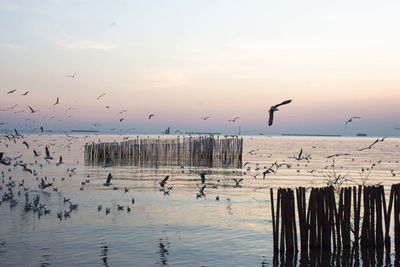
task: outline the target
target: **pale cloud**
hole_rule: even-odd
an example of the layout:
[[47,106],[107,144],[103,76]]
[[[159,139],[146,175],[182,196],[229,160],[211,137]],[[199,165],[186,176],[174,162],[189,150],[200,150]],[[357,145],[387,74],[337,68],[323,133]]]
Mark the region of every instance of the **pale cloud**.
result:
[[158,69],[151,71],[143,76],[143,78],[144,82],[150,85],[151,87],[160,88],[178,87],[183,85],[187,83],[188,81],[188,76],[186,72],[181,70],[171,69]]
[[88,49],[107,50],[112,49],[116,47],[117,46],[113,44],[105,41],[94,40],[90,39],[84,39],[82,40],[58,40],[57,39],[56,44],[64,48],[71,49]]
[[11,49],[21,50],[25,49],[25,47],[21,45],[9,43],[0,43],[0,47]]

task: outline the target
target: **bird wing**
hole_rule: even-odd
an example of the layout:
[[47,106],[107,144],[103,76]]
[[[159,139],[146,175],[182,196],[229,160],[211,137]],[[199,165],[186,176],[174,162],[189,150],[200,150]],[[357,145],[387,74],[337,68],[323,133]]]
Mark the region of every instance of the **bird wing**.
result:
[[32,113],[34,112],[34,109],[30,106],[28,106]]
[[301,158],[302,154],[303,150],[302,152],[302,148],[299,153],[298,158]]
[[292,102],[291,98],[290,100],[286,100],[276,105],[275,104],[275,108],[279,107],[279,106],[288,104]]
[[3,157],[4,153],[2,152],[0,152],[0,161]]
[[46,145],[45,149],[46,157],[50,157],[50,153],[48,148]]
[[162,181],[161,183],[167,183],[165,182],[169,179],[169,175],[167,175]]
[[271,126],[273,124],[274,110],[271,108],[269,111],[269,116],[268,125]]

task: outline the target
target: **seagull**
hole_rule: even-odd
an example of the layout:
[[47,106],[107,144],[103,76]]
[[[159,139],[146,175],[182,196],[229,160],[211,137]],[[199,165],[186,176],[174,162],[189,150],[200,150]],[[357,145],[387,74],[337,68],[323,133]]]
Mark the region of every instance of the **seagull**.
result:
[[105,95],[107,94],[105,93],[103,93],[97,97],[97,101],[98,100]]
[[45,149],[46,156],[43,158],[47,160],[51,160],[54,158],[52,157],[51,157],[48,146],[46,146]]
[[228,120],[228,122],[234,122],[241,117],[235,117],[232,119]]
[[328,159],[333,157],[344,156],[351,155],[348,153],[337,153],[339,154],[335,154],[327,156],[326,158],[328,158]]
[[202,184],[206,183],[205,182],[206,177],[205,176],[206,173],[200,173],[201,181]]
[[149,120],[156,115],[153,114],[150,114],[148,117]]
[[72,78],[76,78],[75,77],[77,73],[77,71],[75,71],[73,75],[68,75],[64,77]]
[[17,90],[15,89],[8,91],[7,94],[11,94],[15,92]]
[[30,106],[28,106],[30,110],[31,113],[34,113],[38,111],[39,110],[35,110]]
[[44,189],[53,185],[53,183],[46,183],[43,179],[42,177],[41,182],[39,185],[39,188],[42,189]]
[[302,154],[303,152],[302,148],[297,156],[290,157],[288,158],[293,158],[299,161],[304,160],[302,159],[306,159],[308,161],[310,157],[310,155],[303,156]]
[[61,155],[59,158],[59,161],[56,165],[58,166],[63,163],[63,160]]
[[125,118],[120,118],[119,120],[121,123],[124,119]]
[[165,183],[166,185],[168,178],[169,180],[169,175],[168,175],[160,182],[159,183],[162,189],[163,187],[164,189]]
[[106,182],[102,185],[104,186],[108,186],[112,185],[111,180],[113,178],[110,172],[107,177]]
[[41,155],[35,150],[33,150],[34,156],[37,157]]
[[59,96],[58,98],[57,96],[56,101],[53,105],[55,105],[59,104]]
[[27,91],[21,95],[26,96],[29,92],[30,91]]
[[199,117],[203,120],[206,120],[212,117],[208,116],[205,116],[207,117]]
[[25,141],[21,142],[27,147],[28,150],[29,148],[29,144]]
[[275,172],[272,168],[277,165],[277,162],[274,163],[267,169],[263,172],[263,179],[265,179],[265,176],[270,173],[273,172]]
[[205,189],[207,185],[203,185],[201,188],[200,186],[196,184],[197,188],[198,186],[199,192],[197,196],[198,197],[200,197],[205,196],[204,189]]
[[379,142],[383,142],[386,137],[386,136],[380,139],[379,138],[377,139],[371,144],[367,147],[360,149],[357,151],[362,151],[367,149],[371,149],[373,145],[374,145]]
[[28,172],[32,174],[33,173],[31,169],[27,168],[26,164],[18,164],[23,167],[23,171],[24,171]]
[[351,122],[352,122],[353,119],[361,119],[361,117],[355,116],[354,116],[350,118],[345,122],[345,126],[349,125],[347,124]]
[[238,180],[236,179],[232,179],[234,180],[236,184],[235,187],[241,187],[240,182],[244,179],[242,178]]
[[269,119],[268,124],[270,127],[273,123],[274,112],[277,111],[279,106],[288,104],[292,102],[292,100],[288,100],[284,101],[279,104],[271,106],[271,108],[269,110]]

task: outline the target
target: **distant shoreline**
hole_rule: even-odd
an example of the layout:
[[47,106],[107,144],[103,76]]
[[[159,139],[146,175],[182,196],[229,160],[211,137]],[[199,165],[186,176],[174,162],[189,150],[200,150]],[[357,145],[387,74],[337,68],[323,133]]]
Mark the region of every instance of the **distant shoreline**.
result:
[[95,133],[99,133],[99,131],[97,130],[71,130],[71,132],[82,133],[80,132]]
[[326,137],[340,137],[343,135],[337,134],[304,134],[300,133],[294,134],[284,133],[280,135],[285,136],[309,136]]

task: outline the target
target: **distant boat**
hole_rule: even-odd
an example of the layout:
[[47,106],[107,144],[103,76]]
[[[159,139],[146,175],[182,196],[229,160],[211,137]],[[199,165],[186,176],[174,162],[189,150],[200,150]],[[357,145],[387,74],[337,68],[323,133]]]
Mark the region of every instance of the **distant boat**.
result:
[[367,136],[367,134],[365,133],[357,133],[356,136],[363,137]]

